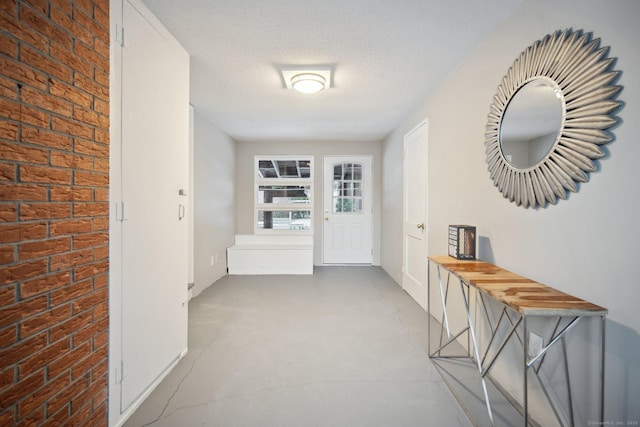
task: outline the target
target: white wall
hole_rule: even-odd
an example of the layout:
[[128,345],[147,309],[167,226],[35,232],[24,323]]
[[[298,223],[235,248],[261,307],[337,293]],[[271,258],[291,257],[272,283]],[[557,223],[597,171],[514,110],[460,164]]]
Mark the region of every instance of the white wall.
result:
[[[466,223],[478,226],[480,258],[608,308],[606,359],[606,419],[617,421],[640,421],[640,312],[638,305],[640,295],[637,280],[640,274],[639,250],[640,234],[640,171],[637,166],[640,155],[640,107],[636,101],[640,98],[640,60],[637,43],[640,39],[640,2],[633,0],[606,2],[595,0],[525,0],[521,7],[432,93],[383,143],[383,193],[382,266],[399,284],[401,279],[402,229],[402,139],[404,134],[426,117],[429,121],[429,246],[431,254],[446,254],[447,224]],[[618,98],[625,104],[617,113],[619,123],[612,131],[616,139],[606,146],[607,156],[598,162],[599,168],[579,190],[554,206],[537,209],[524,209],[504,199],[490,179],[486,166],[483,141],[488,109],[498,84],[517,55],[533,42],[554,31],[565,28],[584,29],[601,38],[603,46],[610,46],[609,56],[616,57],[615,69],[623,71],[618,83],[624,87]],[[598,345],[593,338],[588,338],[588,346]]]
[[[236,227],[235,218],[235,143],[232,139],[201,115],[196,108],[194,130],[194,233],[194,272],[195,286],[192,293],[195,296],[226,274],[226,248],[232,245]],[[212,267],[210,260],[217,255],[217,260]]]
[[313,155],[315,168],[314,175],[314,208],[313,217],[314,239],[314,265],[322,265],[322,190],[323,186],[322,175],[323,155],[373,155],[374,169],[374,203],[373,226],[373,265],[380,265],[380,209],[381,167],[381,142],[338,142],[308,141],[304,142],[237,142],[236,180],[237,188],[237,234],[254,234],[254,220],[254,155]]

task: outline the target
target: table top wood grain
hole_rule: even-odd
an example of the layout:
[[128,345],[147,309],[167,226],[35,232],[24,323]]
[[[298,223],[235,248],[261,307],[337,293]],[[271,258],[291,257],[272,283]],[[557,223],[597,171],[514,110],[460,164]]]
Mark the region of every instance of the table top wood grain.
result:
[[519,275],[487,262],[476,260],[461,260],[446,255],[442,256],[429,256],[430,260],[446,269],[465,283],[478,289],[490,296],[524,315],[553,316],[591,316],[607,314],[607,309]]

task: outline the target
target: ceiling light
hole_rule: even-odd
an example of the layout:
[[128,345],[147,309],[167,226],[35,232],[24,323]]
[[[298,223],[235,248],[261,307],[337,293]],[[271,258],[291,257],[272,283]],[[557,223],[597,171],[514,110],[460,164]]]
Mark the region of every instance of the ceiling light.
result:
[[292,88],[300,92],[309,94],[316,93],[322,91],[325,87],[326,82],[324,77],[317,74],[309,73],[302,73],[296,75],[291,78],[291,84]]
[[284,85],[287,89],[293,89],[302,93],[309,94],[317,93],[332,86],[332,67],[326,66],[286,66],[280,68]]

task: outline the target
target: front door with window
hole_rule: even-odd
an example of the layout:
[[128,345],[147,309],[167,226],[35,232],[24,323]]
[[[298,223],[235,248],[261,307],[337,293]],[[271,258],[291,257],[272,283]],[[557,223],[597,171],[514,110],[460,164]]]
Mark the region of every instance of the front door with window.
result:
[[324,172],[323,235],[323,264],[372,264],[372,197],[373,193],[372,158],[368,156],[343,156],[339,157],[327,156],[324,160]]

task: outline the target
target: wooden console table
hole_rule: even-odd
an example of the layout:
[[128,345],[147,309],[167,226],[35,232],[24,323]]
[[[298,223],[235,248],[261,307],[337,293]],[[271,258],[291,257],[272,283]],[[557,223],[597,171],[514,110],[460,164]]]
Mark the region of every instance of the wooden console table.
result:
[[[601,316],[600,387],[600,422],[604,416],[604,353],[606,309],[553,288],[518,275],[486,262],[475,260],[461,260],[448,256],[430,256],[428,266],[435,265],[437,270],[440,303],[443,310],[439,348],[432,352],[429,339],[429,358],[451,357],[440,354],[447,347],[468,331],[467,352],[477,366],[481,378],[485,403],[492,425],[494,420],[485,379],[497,359],[513,335],[517,336],[523,347],[523,407],[519,408],[523,416],[525,426],[529,425],[530,418],[528,408],[528,374],[530,370],[537,376],[548,350],[557,343],[563,341],[567,333],[584,317]],[[449,283],[452,276],[459,280],[466,313],[466,327],[454,334],[450,329],[447,308],[449,300]],[[556,319],[555,327],[546,344],[530,354],[527,320],[534,316]],[[483,352],[479,348],[476,330],[470,308],[470,290],[477,291],[476,303],[482,303],[491,336]],[[563,344],[562,349],[565,362],[565,376],[569,397],[569,419],[564,418],[540,381],[544,393],[561,425],[575,425],[566,348]],[[492,324],[485,302],[487,297],[499,302],[503,308],[496,324]],[[428,310],[431,314],[431,275],[428,271]],[[498,330],[502,324],[507,325],[506,335],[497,343]],[[519,335],[519,324],[522,324],[522,336]],[[446,330],[447,341],[442,342]],[[446,281],[443,280],[443,269],[446,274]],[[495,353],[489,358],[490,349]]]

